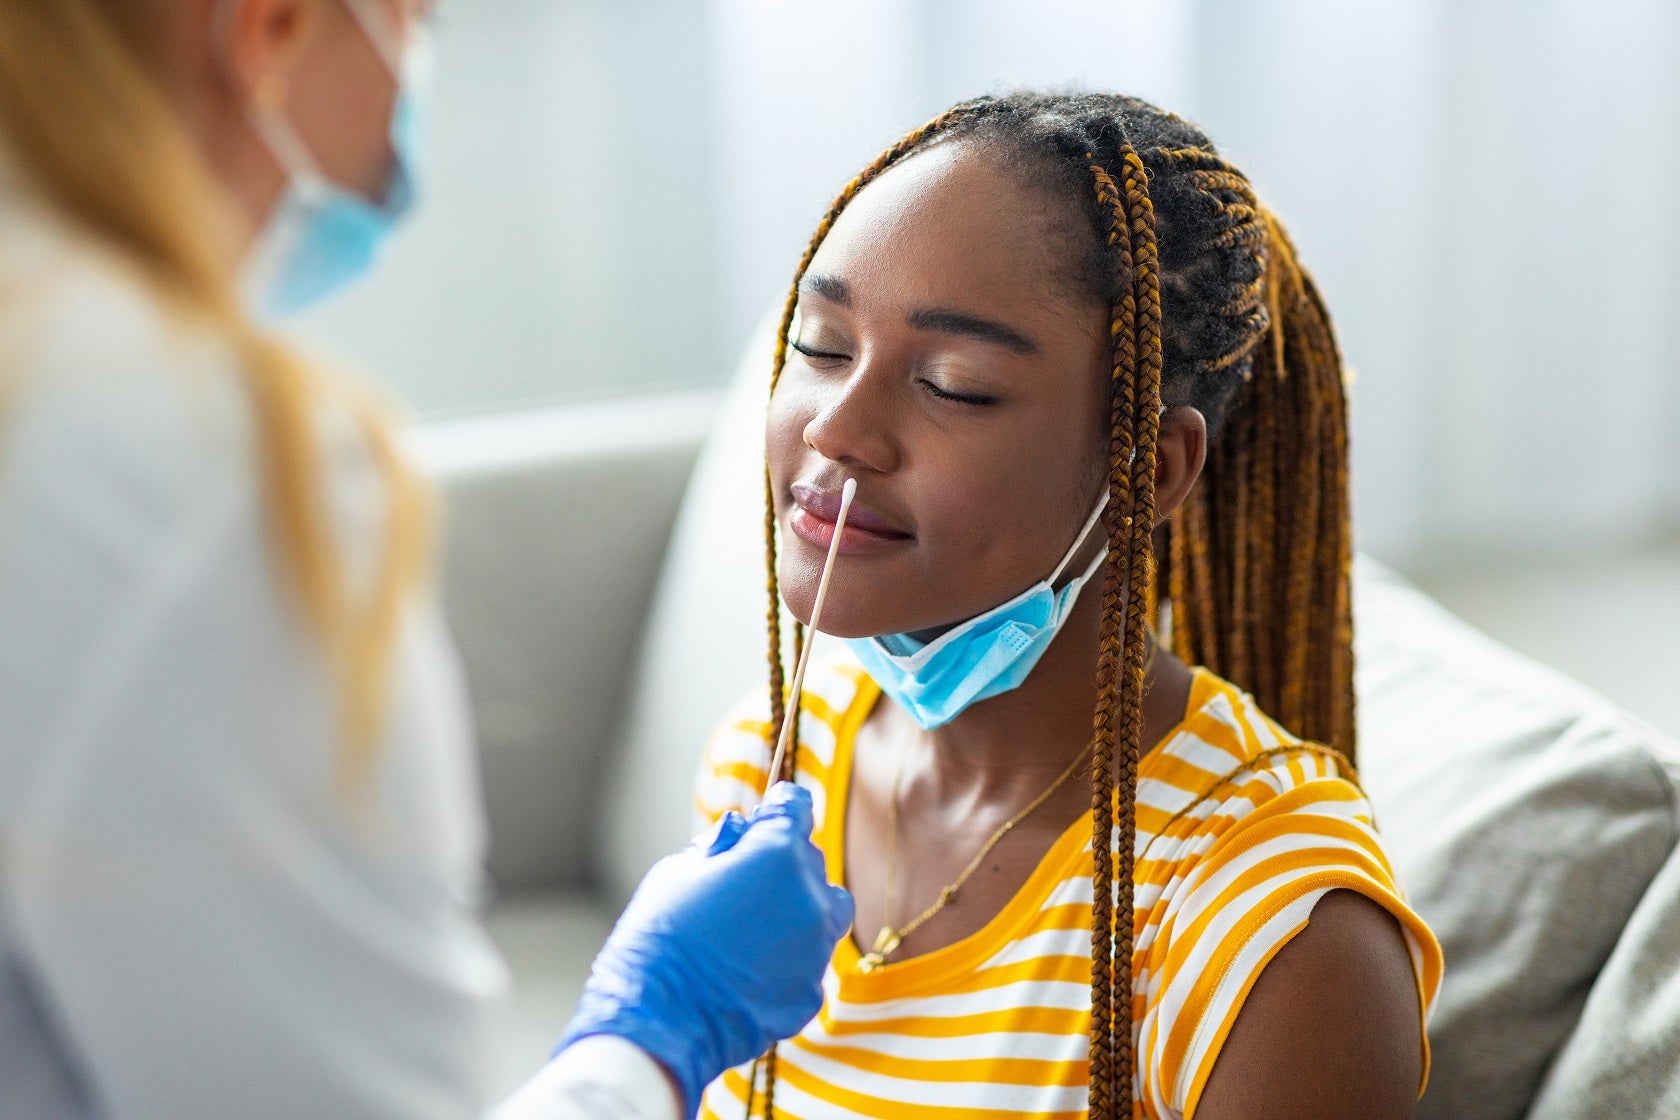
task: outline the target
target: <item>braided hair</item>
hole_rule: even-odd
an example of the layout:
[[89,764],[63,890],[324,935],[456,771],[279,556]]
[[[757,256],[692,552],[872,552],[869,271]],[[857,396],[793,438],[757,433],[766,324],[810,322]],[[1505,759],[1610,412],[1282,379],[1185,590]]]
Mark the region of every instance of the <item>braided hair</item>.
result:
[[[1079,235],[1063,263],[1087,297],[1109,307],[1112,339],[1106,531],[1092,764],[1093,872],[1089,1116],[1096,1120],[1135,1115],[1134,1025],[1142,1009],[1132,972],[1135,809],[1148,631],[1168,632],[1174,653],[1245,688],[1269,714],[1307,739],[1332,745],[1351,765],[1355,752],[1346,408],[1341,362],[1326,309],[1281,226],[1257,199],[1250,182],[1192,124],[1136,98],[1115,95],[1020,93],[963,102],[901,138],[844,187],[821,221],[799,264],[776,337],[772,392],[785,363],[802,278],[845,206],[887,168],[934,144],[973,144],[1078,215]],[[1156,449],[1162,406],[1194,406],[1208,422],[1207,465],[1176,517],[1155,532]],[[786,708],[773,494],[767,470],[765,532],[768,580],[770,739],[798,712]],[[764,1057],[763,1116],[774,1116],[775,1049]],[[791,780],[797,768],[797,735],[779,776]],[[753,1112],[759,1080],[755,1067],[746,1110]],[[794,656],[805,641],[804,627],[794,622]]]

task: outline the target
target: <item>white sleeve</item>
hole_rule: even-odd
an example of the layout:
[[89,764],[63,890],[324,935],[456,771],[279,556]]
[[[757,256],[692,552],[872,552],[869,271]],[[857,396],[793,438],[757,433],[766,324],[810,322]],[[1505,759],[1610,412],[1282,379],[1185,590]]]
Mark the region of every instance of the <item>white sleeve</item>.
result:
[[426,608],[408,620],[393,667],[393,709],[373,785],[359,799],[338,786],[335,685],[274,573],[260,485],[240,456],[218,456],[179,404],[159,406],[160,382],[139,390],[29,394],[0,442],[0,912],[0,955],[28,977],[51,1032],[99,1113],[120,1120],[248,1117],[350,1120],[466,1120],[485,1109],[488,1013],[506,984],[505,970],[476,920],[484,825],[458,670],[437,613]]
[[677,1095],[660,1066],[640,1048],[618,1036],[600,1035],[583,1038],[560,1053],[544,1069],[491,1115],[490,1120],[679,1120]]

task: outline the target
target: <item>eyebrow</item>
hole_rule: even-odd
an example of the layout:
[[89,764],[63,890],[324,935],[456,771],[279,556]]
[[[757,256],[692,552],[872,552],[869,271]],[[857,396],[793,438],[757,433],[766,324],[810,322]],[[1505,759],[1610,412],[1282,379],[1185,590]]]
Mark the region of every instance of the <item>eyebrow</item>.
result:
[[842,279],[821,274],[807,273],[800,284],[801,290],[810,292],[842,307],[851,307],[851,294],[849,285]]
[[[926,308],[913,311],[907,316],[907,324],[914,329],[972,338],[1002,346],[1017,353],[1031,355],[1040,352],[1037,343],[1027,335],[1005,324],[968,313],[948,309]],[[817,295],[841,307],[851,307],[851,289],[844,280],[824,274],[808,273],[801,282],[801,289]]]
[[914,329],[973,338],[1002,346],[1019,354],[1030,355],[1040,352],[1037,343],[1026,335],[1007,325],[967,313],[943,309],[917,309],[907,317],[908,324]]

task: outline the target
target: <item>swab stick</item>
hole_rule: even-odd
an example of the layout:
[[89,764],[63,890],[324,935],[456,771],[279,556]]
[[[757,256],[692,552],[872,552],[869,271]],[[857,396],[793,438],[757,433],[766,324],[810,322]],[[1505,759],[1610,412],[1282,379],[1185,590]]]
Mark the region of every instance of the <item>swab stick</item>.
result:
[[820,578],[809,626],[811,640],[805,641],[789,691],[788,717],[784,719],[766,783],[766,790],[778,780],[797,721],[793,713],[798,712],[804,676],[814,643],[849,509],[857,488],[855,479],[848,478],[844,483],[840,507],[836,518],[834,530]]

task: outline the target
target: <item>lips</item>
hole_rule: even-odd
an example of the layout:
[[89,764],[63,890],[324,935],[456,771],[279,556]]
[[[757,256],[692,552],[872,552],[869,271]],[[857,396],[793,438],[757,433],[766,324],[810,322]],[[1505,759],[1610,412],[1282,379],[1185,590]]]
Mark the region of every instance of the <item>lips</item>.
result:
[[[793,534],[815,547],[826,550],[831,542],[841,503],[840,488],[828,489],[812,483],[798,482],[790,487],[795,506],[789,517],[789,527]],[[840,552],[853,555],[874,554],[899,548],[914,540],[914,535],[889,519],[854,499],[848,511],[846,525],[840,541]]]

